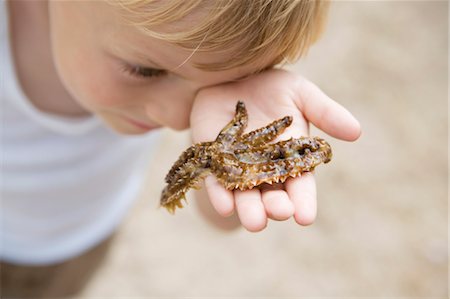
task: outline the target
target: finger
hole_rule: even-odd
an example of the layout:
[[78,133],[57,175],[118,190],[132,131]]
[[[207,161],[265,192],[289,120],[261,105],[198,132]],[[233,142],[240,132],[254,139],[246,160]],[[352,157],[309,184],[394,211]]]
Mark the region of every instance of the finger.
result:
[[252,232],[256,232],[260,231],[266,227],[267,223],[267,218],[263,203],[262,204],[260,191],[257,189],[251,189],[253,190],[241,191],[234,191],[234,193],[236,204],[236,209],[241,223],[248,231]]
[[296,222],[301,225],[308,225],[312,224],[315,220],[317,212],[316,187],[315,181],[314,177],[312,173],[304,173],[301,177],[297,178],[291,178],[286,181],[286,189],[288,194],[291,199],[295,209],[294,216]]
[[348,141],[353,141],[359,138],[361,131],[360,124],[356,119],[349,111],[329,97],[314,84],[304,78],[299,85],[298,83],[298,93],[299,97],[296,101],[298,107],[303,113],[307,119],[324,132],[336,138]]
[[205,186],[211,203],[217,212],[222,216],[227,217],[232,215],[234,210],[234,199],[233,192],[226,189],[218,182],[214,176],[209,176],[205,178]]
[[293,215],[295,210],[293,204],[289,198],[288,194],[283,188],[283,184],[278,184],[270,185],[266,184],[261,187],[262,201],[264,205],[266,213],[271,219],[280,221],[285,220],[289,218]]

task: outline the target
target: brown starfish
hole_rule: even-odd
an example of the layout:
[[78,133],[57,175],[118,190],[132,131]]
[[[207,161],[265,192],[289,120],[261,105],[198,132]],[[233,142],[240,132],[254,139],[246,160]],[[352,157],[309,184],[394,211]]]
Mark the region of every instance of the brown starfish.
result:
[[295,177],[304,172],[311,172],[318,164],[330,162],[332,156],[331,147],[326,141],[318,137],[311,138],[309,137],[293,138],[275,143],[269,143],[282,133],[292,122],[292,116],[287,116],[275,121],[264,127],[245,134],[243,132],[247,125],[248,117],[244,103],[240,100],[236,106],[236,112],[234,117],[221,131],[215,141],[198,143],[193,145],[183,152],[179,158],[174,164],[165,178],[167,185],[162,192],[160,204],[173,214],[177,206],[182,209],[181,199],[185,199],[185,193],[191,188],[199,189],[202,179],[213,173],[219,182],[228,190],[238,189],[243,190],[251,189],[264,183],[284,182],[288,177]]

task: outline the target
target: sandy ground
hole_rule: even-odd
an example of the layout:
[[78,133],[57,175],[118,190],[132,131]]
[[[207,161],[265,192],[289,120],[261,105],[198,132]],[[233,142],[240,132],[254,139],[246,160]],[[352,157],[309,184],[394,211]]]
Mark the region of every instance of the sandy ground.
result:
[[[122,227],[106,263],[83,294],[84,298],[163,297],[336,297],[393,297],[448,298],[447,255],[447,130],[448,2],[409,2],[333,2],[327,32],[305,59],[291,68],[309,78],[335,99],[352,111],[362,124],[363,136],[355,143],[347,143],[327,137],[334,148],[334,161],[317,172],[319,205],[317,222],[309,227],[300,227],[293,222],[270,222],[264,233],[252,234],[241,228],[230,233],[220,232],[198,216],[193,204],[182,210],[174,217],[156,207],[165,172],[189,142],[188,134],[163,131],[165,141],[151,167],[148,186]],[[325,135],[313,129],[314,134]]]

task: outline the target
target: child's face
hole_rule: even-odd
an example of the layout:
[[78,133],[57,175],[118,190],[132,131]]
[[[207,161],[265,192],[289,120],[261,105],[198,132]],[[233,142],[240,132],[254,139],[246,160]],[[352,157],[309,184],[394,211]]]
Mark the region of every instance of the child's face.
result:
[[[187,60],[191,53],[176,46],[147,36],[132,26],[127,26],[120,17],[118,9],[100,1],[50,1],[50,24],[53,52],[60,77],[68,91],[83,108],[99,116],[111,127],[119,132],[129,134],[140,134],[162,125],[177,129],[182,129],[188,126],[191,106],[196,93],[201,88],[241,78],[253,72],[255,68],[251,66],[245,66],[224,71],[208,72],[194,68],[193,63],[217,62],[228,58],[226,53],[196,53]],[[188,26],[192,24],[192,19],[187,23],[180,22],[175,26]]]

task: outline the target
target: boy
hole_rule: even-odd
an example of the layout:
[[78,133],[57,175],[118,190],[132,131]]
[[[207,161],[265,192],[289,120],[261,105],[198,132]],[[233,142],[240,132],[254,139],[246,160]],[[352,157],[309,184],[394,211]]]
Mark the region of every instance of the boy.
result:
[[[194,142],[214,139],[220,129],[231,118],[237,99],[244,99],[250,116],[249,129],[262,126],[281,116],[292,115],[294,122],[284,135],[297,137],[308,133],[308,120],[335,138],[354,141],[359,135],[359,125],[349,112],[323,94],[316,86],[299,76],[270,68],[286,59],[294,60],[303,54],[319,33],[326,4],[319,1],[199,1],[175,1],[124,0],[120,1],[20,1],[2,2],[1,67],[6,79],[2,96],[2,225],[1,229],[2,289],[5,295],[18,297],[59,296],[75,292],[84,285],[79,277],[87,278],[102,254],[107,243],[135,196],[141,182],[146,151],[156,142],[155,129],[164,126],[179,130],[191,127]],[[313,223],[316,211],[314,176],[308,174],[275,186],[242,192],[225,190],[210,176],[205,182],[211,203],[220,215],[229,216],[236,210],[241,223],[249,231],[261,231],[266,225],[267,219],[286,220],[292,216],[301,226]],[[145,135],[126,138],[110,132],[106,127],[125,135]],[[39,278],[39,282],[30,285],[29,280]]]

